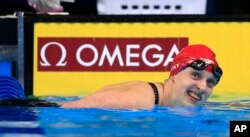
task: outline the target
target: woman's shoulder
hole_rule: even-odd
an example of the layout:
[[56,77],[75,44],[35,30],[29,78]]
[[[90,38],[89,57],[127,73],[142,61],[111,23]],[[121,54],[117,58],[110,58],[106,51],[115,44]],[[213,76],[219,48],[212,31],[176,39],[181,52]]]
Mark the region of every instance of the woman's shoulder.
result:
[[159,82],[144,81],[136,80],[134,81],[129,81],[121,83],[120,82],[121,85],[130,86],[139,86],[137,87],[144,86],[150,86],[150,84],[156,85],[156,87],[161,87],[163,83]]

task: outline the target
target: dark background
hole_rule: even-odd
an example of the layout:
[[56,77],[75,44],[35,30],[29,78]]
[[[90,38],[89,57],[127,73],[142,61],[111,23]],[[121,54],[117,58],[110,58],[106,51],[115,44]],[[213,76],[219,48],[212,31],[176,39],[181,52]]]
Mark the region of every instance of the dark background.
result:
[[[207,15],[245,15],[250,14],[250,7],[249,9],[250,4],[250,0],[207,0]],[[64,7],[65,11],[71,13],[69,14],[78,15],[97,15],[97,11],[96,4],[97,0],[75,0],[75,3],[69,3],[61,2],[61,5]],[[12,14],[16,11],[36,12],[34,10],[34,9],[27,4],[27,0],[0,0],[0,15]]]

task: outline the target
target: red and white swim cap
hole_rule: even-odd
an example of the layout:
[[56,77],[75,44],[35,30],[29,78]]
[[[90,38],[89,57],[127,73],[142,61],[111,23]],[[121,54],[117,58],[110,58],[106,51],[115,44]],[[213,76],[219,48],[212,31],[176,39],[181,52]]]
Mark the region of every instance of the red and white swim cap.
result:
[[[198,45],[190,45],[182,49],[179,54],[175,57],[172,63],[171,68],[170,76],[176,75],[179,72],[185,67],[189,64],[196,60],[203,60],[205,63],[215,65],[213,66],[218,66],[218,64],[215,58],[216,56],[214,52],[206,46],[201,44],[196,44]],[[213,70],[208,68],[206,70],[211,72]]]

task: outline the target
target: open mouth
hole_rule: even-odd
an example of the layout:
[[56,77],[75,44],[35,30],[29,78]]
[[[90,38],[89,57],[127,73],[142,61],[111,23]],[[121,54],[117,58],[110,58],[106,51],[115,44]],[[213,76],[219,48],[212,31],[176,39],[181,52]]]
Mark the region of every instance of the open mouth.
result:
[[188,91],[187,94],[193,99],[191,100],[197,101],[201,101],[202,97],[195,92],[193,91]]

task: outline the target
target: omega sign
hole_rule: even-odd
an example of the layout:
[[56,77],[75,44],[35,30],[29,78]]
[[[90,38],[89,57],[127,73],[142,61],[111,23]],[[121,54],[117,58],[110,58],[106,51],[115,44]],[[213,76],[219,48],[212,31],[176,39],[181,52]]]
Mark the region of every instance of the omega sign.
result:
[[170,65],[175,55],[178,54],[181,49],[188,45],[188,38],[84,38],[64,38],[66,37],[58,38],[47,38],[43,37],[38,39],[38,71],[167,71],[170,69]]

